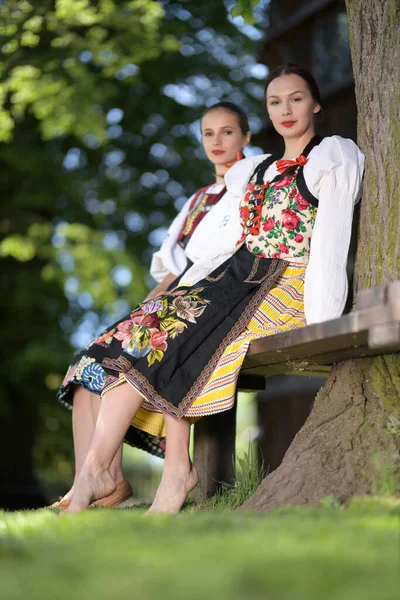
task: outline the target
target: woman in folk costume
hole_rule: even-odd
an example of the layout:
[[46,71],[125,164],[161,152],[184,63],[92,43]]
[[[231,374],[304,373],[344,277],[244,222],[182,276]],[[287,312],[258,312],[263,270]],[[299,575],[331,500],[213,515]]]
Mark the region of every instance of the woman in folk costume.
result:
[[[237,213],[237,204],[234,211],[229,205],[234,199],[226,193],[224,175],[235,161],[243,157],[242,150],[251,141],[247,116],[241,108],[231,102],[221,102],[206,109],[201,120],[202,145],[208,158],[215,167],[215,182],[197,191],[185,204],[169,228],[167,236],[160,249],[153,256],[150,272],[159,285],[146,297],[146,301],[165,291],[188,266],[198,261],[221,262],[232,255],[232,243],[226,233],[228,220]],[[124,331],[118,326],[113,326],[105,331],[74,357],[58,393],[58,400],[69,408],[73,408],[73,428],[75,459],[75,477],[73,486],[66,495],[51,506],[65,509],[69,504],[76,481],[90,445],[100,405],[100,394],[106,376],[101,364],[113,335],[124,343]],[[110,469],[117,486],[115,493],[96,502],[98,506],[121,506],[132,494],[131,486],[124,478],[121,467],[122,451],[121,446],[113,461]],[[131,427],[126,434],[125,441],[136,447],[142,448],[158,456],[164,457],[165,443],[165,431],[160,431],[157,437],[147,435],[145,431]],[[138,317],[136,321],[146,323],[146,319]],[[157,344],[154,337],[150,344]]]
[[[201,260],[187,270],[177,287],[137,307],[115,327],[117,333],[110,342],[103,366],[107,374],[102,393],[102,403],[92,443],[67,512],[79,512],[95,499],[112,493],[116,484],[108,469],[132,419],[136,427],[156,435],[157,417],[162,416],[166,427],[167,442],[163,475],[150,512],[177,512],[199,479],[190,459],[188,449],[190,423],[202,416],[230,409],[233,404],[237,376],[251,339],[338,317],[343,311],[347,294],[346,266],[354,206],[360,196],[363,168],[363,155],[352,141],[336,136],[324,138],[315,135],[314,117],[321,111],[320,94],[315,80],[306,69],[290,63],[271,72],[267,80],[265,97],[268,113],[275,128],[283,138],[285,149],[281,158],[268,155],[248,158],[235,164],[225,177],[228,193],[240,203],[240,209],[229,225],[236,252],[211,272]],[[154,429],[145,429],[146,414],[152,414]]]

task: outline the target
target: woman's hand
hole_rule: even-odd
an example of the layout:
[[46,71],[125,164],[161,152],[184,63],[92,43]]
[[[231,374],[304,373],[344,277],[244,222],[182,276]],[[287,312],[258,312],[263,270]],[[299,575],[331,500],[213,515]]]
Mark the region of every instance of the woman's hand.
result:
[[176,276],[172,273],[168,273],[164,279],[152,290],[149,293],[144,300],[145,301],[146,301],[150,300],[163,293],[170,285],[176,278]]

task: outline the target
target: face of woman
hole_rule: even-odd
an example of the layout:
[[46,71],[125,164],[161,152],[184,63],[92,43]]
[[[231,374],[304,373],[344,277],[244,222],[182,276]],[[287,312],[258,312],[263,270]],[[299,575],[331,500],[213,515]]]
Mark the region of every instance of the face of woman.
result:
[[248,143],[250,139],[250,132],[245,135],[242,134],[237,116],[233,113],[222,108],[217,108],[207,113],[202,119],[201,125],[202,143],[208,159],[215,165],[224,165],[228,162],[235,162],[237,153],[241,151]]
[[273,80],[269,85],[266,92],[266,102],[268,113],[275,129],[281,135],[285,138],[299,138],[303,136],[308,132],[314,132],[314,115],[320,111],[320,107],[313,98],[306,82],[303,78],[295,74],[283,75]]

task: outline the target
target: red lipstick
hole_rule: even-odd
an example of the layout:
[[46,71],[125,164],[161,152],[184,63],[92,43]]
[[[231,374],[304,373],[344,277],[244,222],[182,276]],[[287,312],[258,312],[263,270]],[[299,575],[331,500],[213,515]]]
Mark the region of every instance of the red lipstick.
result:
[[286,122],[282,122],[281,125],[285,126],[283,127],[288,127],[288,128],[293,126],[296,122],[297,121],[284,121]]
[[214,150],[213,149],[212,154],[217,155],[217,156],[222,154],[226,152],[222,150]]

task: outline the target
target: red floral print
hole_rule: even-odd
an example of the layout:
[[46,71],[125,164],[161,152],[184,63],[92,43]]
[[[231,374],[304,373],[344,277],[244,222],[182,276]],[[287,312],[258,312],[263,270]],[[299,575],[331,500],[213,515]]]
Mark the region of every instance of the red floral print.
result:
[[131,314],[132,324],[139,325],[144,327],[151,328],[157,327],[159,323],[159,319],[156,314],[148,314],[142,310],[140,310]]
[[269,217],[263,224],[263,229],[264,231],[268,231],[272,230],[275,226],[275,222],[273,218],[271,217]]
[[281,188],[289,186],[291,183],[293,178],[284,177],[284,178],[273,183],[273,186],[275,190],[279,190]]
[[168,347],[167,338],[174,339],[185,331],[188,325],[185,321],[196,323],[196,319],[202,315],[210,301],[201,297],[201,293],[204,288],[195,288],[190,290],[184,289],[176,289],[170,292],[166,292],[152,300],[139,305],[139,309],[132,313],[129,319],[118,324],[116,332],[113,337],[121,342],[121,345],[125,352],[137,358],[147,357],[149,367],[156,361],[161,361]]
[[150,330],[150,343],[152,350],[160,350],[164,352],[168,348],[166,341],[168,337],[168,331],[159,331],[155,328]]
[[[238,246],[244,241],[249,251],[262,258],[301,259],[307,263],[310,250],[310,238],[317,212],[316,208],[306,201],[297,188],[296,173],[275,182],[255,186],[252,181],[248,186],[241,204],[241,212],[243,231]],[[304,164],[296,159],[292,164]]]
[[300,192],[297,192],[294,198],[297,203],[297,204],[296,208],[301,211],[305,210],[310,207],[310,203],[304,199]]
[[282,210],[282,214],[284,215],[283,220],[283,226],[287,229],[292,230],[296,229],[299,223],[300,219],[298,215],[292,210],[288,209],[284,210]]
[[133,336],[132,334],[132,330],[134,327],[132,320],[127,320],[118,324],[117,329],[119,330],[113,335],[117,340],[121,341],[122,348],[126,348]]

